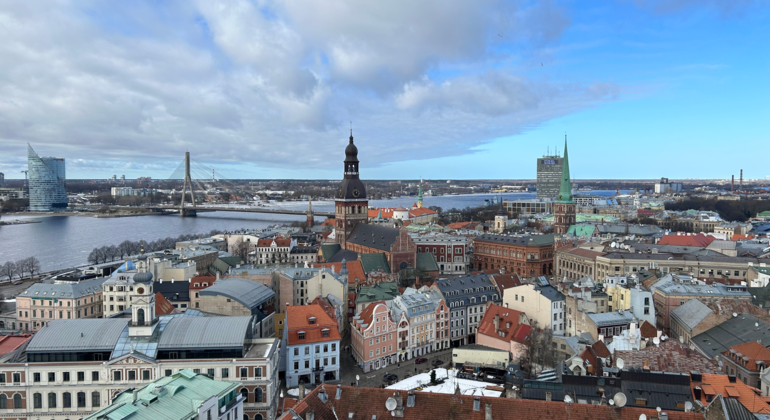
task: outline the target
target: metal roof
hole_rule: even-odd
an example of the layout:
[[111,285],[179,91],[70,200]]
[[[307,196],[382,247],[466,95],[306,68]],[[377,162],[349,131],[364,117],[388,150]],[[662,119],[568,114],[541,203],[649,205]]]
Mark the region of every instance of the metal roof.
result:
[[697,299],[690,299],[682,305],[672,310],[671,317],[675,318],[678,322],[687,328],[691,331],[699,325],[707,316],[713,312],[710,308]]
[[102,290],[102,285],[108,278],[95,278],[95,279],[73,282],[35,283],[26,290],[17,296],[28,297],[35,299],[76,299],[92,295]]
[[490,242],[504,244],[527,246],[545,246],[552,245],[554,241],[554,234],[540,235],[516,236],[506,235],[484,234],[476,238],[473,242]]
[[622,314],[615,311],[611,312],[601,313],[589,313],[587,316],[599,327],[611,325],[617,325],[621,324],[630,323],[634,317],[630,311],[624,311]]
[[211,286],[199,292],[201,296],[211,296],[222,295],[235,300],[249,309],[253,309],[266,302],[275,296],[275,292],[268,287],[255,281],[241,278],[229,278],[231,279],[217,281]]
[[158,349],[215,348],[222,348],[243,347],[244,341],[249,333],[252,317],[248,316],[238,317],[175,317],[169,322],[160,338],[158,345]]
[[389,227],[360,223],[356,225],[348,236],[347,241],[354,244],[374,248],[383,251],[390,251],[391,247],[398,237],[400,233],[399,229]]
[[128,319],[123,318],[107,319],[81,319],[53,320],[48,323],[35,334],[27,348],[26,352],[46,352],[107,351],[112,351],[121,334],[127,327]]
[[738,314],[738,316],[731,318],[724,322],[692,338],[691,343],[703,354],[711,358],[727,350],[733,345],[742,344],[749,341],[761,341],[765,343],[770,343],[770,324],[764,322],[748,314]]
[[[483,274],[478,274],[455,278],[450,278],[437,280],[435,283],[447,303],[451,303],[462,302],[464,307],[470,305],[470,297],[477,297],[475,305],[485,303],[487,301],[500,301],[502,296],[498,295],[496,300],[493,296],[499,293],[487,275]],[[487,300],[482,302],[481,296],[487,296]]]

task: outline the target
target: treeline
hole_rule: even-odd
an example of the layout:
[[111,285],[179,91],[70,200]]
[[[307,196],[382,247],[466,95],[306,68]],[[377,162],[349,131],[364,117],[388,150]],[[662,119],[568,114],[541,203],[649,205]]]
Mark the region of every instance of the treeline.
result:
[[770,200],[760,200],[754,199],[733,201],[712,199],[705,199],[696,197],[692,197],[681,201],[668,203],[664,204],[667,210],[671,210],[682,211],[692,209],[704,211],[716,211],[722,219],[729,221],[736,221],[743,222],[756,215],[757,213],[770,210]]
[[35,273],[39,273],[41,270],[40,261],[34,256],[15,261],[8,261],[1,265],[0,266],[0,279],[7,278],[10,282],[15,276],[22,280],[28,273],[31,279]]
[[439,213],[439,221],[444,224],[459,222],[468,222],[473,221],[484,222],[489,220],[493,220],[499,209],[499,204],[491,204],[478,207],[466,207],[463,209],[452,208],[445,211],[440,207],[436,206],[429,206],[429,209],[433,210]]
[[122,259],[127,256],[136,255],[142,252],[152,252],[175,248],[177,242],[181,242],[210,237],[222,233],[221,231],[213,230],[207,234],[184,234],[174,238],[168,237],[149,242],[144,240],[134,241],[126,240],[117,245],[112,245],[93,248],[87,259],[90,264],[99,264]]

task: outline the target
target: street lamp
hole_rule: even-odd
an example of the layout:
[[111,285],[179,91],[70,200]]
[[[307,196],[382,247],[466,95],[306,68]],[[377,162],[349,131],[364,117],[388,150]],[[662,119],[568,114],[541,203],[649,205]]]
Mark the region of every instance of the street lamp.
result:
[[359,384],[360,376],[358,375],[356,375],[356,385],[358,388]]

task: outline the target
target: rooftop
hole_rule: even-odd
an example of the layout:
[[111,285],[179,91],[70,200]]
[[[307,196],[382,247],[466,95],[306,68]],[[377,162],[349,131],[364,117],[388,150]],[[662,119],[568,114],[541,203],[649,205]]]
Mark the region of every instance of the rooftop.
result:
[[615,355],[615,360],[622,359],[626,367],[643,368],[646,364],[651,371],[660,371],[682,373],[688,373],[691,371],[697,371],[703,373],[720,373],[720,368],[713,359],[708,359],[689,347],[672,339],[664,340],[659,346],[649,344],[646,348],[639,350],[616,350]]
[[248,309],[253,309],[273,298],[276,294],[272,289],[258,282],[241,278],[228,278],[230,279],[218,281],[211,286],[200,291],[200,296],[214,296],[221,295],[232,299],[238,302]]
[[511,235],[484,234],[475,238],[474,242],[489,242],[493,243],[526,246],[535,246],[539,247],[544,246],[549,246],[553,245],[554,239],[554,235],[551,234],[545,235],[511,236]]
[[362,286],[356,299],[356,304],[363,304],[383,300],[391,300],[400,295],[397,282],[384,282],[369,286]]
[[732,346],[744,343],[750,341],[760,340],[770,343],[770,325],[749,314],[738,314],[738,315],[692,338],[691,342],[702,353],[711,358],[724,352]]
[[310,344],[318,342],[333,341],[340,340],[340,336],[336,320],[330,317],[324,309],[319,305],[315,304],[310,305],[294,306],[287,306],[286,311],[286,329],[288,336],[288,345]]
[[715,397],[719,394],[736,399],[750,411],[754,413],[770,414],[770,405],[765,401],[750,387],[733,377],[733,382],[727,375],[721,374],[702,374],[702,381],[698,382],[693,380],[691,383],[692,390],[696,387],[700,387],[702,391],[701,398],[698,399],[703,406],[709,405],[709,397]]
[[50,283],[46,282],[33,284],[26,290],[18,295],[18,297],[27,297],[35,299],[76,299],[92,295],[102,290],[102,285],[108,278],[95,278],[95,279],[73,282],[54,282]]

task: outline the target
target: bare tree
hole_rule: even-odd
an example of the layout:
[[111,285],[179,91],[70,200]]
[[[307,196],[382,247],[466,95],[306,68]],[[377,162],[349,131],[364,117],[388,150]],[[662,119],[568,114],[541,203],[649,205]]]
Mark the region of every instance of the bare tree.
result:
[[24,275],[27,270],[27,264],[26,259],[22,259],[15,262],[16,272],[18,274],[20,279],[25,277],[24,276]]
[[28,263],[27,269],[30,273],[30,278],[34,277],[35,273],[39,273],[41,270],[41,266],[40,262],[36,257],[32,256],[27,259]]
[[89,254],[87,258],[87,261],[92,264],[99,264],[99,256],[98,249],[94,248]]
[[552,368],[556,358],[554,354],[553,343],[553,331],[549,328],[541,328],[536,320],[530,322],[531,330],[529,336],[529,344],[522,361],[522,367],[524,367],[533,375],[545,369]]
[[129,240],[125,240],[116,247],[119,252],[119,258],[130,255],[131,242]]
[[244,262],[248,262],[248,255],[250,251],[249,243],[245,242],[241,239],[238,239],[232,248],[233,250],[233,255],[240,257]]
[[16,272],[15,263],[11,261],[7,261],[6,263],[1,266],[0,267],[0,277],[7,277],[9,282],[11,281]]

